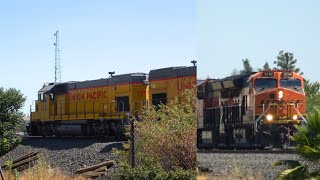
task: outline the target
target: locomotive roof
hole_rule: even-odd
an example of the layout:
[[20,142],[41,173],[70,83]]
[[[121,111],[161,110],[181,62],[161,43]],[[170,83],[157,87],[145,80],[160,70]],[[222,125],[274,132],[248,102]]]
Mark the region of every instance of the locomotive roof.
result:
[[197,82],[197,86],[205,82],[207,80],[202,80],[198,79]]
[[163,68],[159,69],[151,70],[149,74],[149,80],[154,80],[166,78],[172,78],[186,76],[191,76],[196,75],[196,66],[192,66],[186,67],[188,66],[180,66],[178,67],[173,67]]
[[116,75],[109,78],[104,78],[93,80],[82,81],[70,83],[69,85],[69,89],[90,88],[92,87],[105,86],[119,84],[129,83],[134,82],[141,82],[143,83],[146,79],[146,74],[144,73],[128,73],[130,74],[126,74]]
[[245,87],[248,85],[247,80],[250,76],[250,75],[255,73],[256,72],[251,72],[253,73],[249,73],[240,75],[229,76],[225,78],[221,79],[214,79],[208,80],[210,85],[209,86],[210,90],[217,90],[229,88],[238,88]]
[[128,74],[124,74],[112,76],[111,78],[103,78],[94,80],[80,81],[72,81],[61,83],[49,83],[48,85],[44,85],[38,92],[39,94],[41,93],[45,93],[49,91],[58,93],[61,92],[67,92],[68,89],[90,88],[92,87],[105,86],[111,85],[128,83],[133,82],[142,82],[146,81],[147,77],[148,76],[144,73],[130,73]]
[[221,82],[223,81],[232,80],[245,79],[251,76],[251,75],[256,73],[257,72],[253,72],[251,73],[243,74],[230,76],[220,79],[210,79],[209,81],[213,82],[217,82],[221,81]]
[[55,85],[45,85],[37,92],[40,93],[44,93],[51,90]]
[[66,92],[66,88],[68,83],[49,83],[48,85],[44,85],[38,92],[40,94],[41,94],[45,93],[49,91],[57,93],[62,93]]

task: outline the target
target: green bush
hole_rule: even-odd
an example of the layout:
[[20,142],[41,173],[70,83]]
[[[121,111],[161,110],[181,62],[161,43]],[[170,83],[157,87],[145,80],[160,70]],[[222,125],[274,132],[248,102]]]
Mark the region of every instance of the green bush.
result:
[[137,150],[150,157],[160,164],[163,168],[169,171],[174,171],[181,168],[187,170],[196,168],[196,110],[195,106],[196,102],[195,92],[192,90],[188,90],[184,92],[182,99],[175,98],[166,105],[161,104],[157,107],[150,107],[144,110],[141,117],[142,118],[142,122],[137,123],[137,131],[136,135],[137,139]]
[[196,179],[196,171],[192,170],[185,170],[179,169],[175,171],[168,171],[164,170],[161,166],[155,163],[151,163],[149,167],[144,166],[140,166],[133,168],[131,168],[127,163],[123,163],[119,166],[121,170],[117,171],[116,175],[121,179],[126,180],[144,179],[147,180],[168,180],[166,179],[175,180],[189,180]]
[[[300,127],[296,125],[295,127],[299,133],[294,134],[291,138],[296,144],[297,142],[296,149],[301,156],[308,161],[313,162],[319,166],[320,158],[320,111],[318,108],[314,108],[313,111],[307,114],[307,122],[309,123],[304,124]],[[274,166],[283,165],[287,165],[289,169],[287,169],[280,173],[278,177],[280,179],[320,179],[320,171],[318,170],[310,172],[307,166],[302,165],[299,161],[289,160],[281,160],[273,164]]]
[[24,98],[20,91],[12,88],[5,90],[2,88],[0,88],[0,156],[7,152],[15,146],[20,143],[22,139],[17,135],[16,134],[16,129],[20,127],[24,122],[23,117],[23,113],[19,111],[22,107],[25,101],[25,96]]
[[307,107],[306,108],[307,112],[311,112],[314,107],[320,107],[320,83],[318,82],[312,82],[308,80],[306,80],[305,83],[306,102]]
[[129,151],[118,151],[117,153],[121,158],[122,156],[119,170],[117,174],[120,179],[172,179],[176,180],[185,179],[196,179],[196,110],[195,105],[196,103],[195,90],[186,90],[181,99],[176,98],[169,101],[168,105],[161,104],[156,107],[147,107],[142,111],[140,121],[136,123],[136,132],[135,136],[136,146],[136,164],[135,168],[128,167]]

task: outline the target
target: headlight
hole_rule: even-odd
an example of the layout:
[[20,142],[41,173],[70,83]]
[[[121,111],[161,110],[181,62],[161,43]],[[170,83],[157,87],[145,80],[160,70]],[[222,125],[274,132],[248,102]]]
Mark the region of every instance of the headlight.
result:
[[282,99],[284,95],[283,91],[279,91],[278,94],[278,98],[281,99]]
[[272,115],[267,115],[266,117],[267,121],[272,121],[273,117]]
[[293,117],[293,120],[297,120],[298,118],[297,114],[296,116],[295,114]]

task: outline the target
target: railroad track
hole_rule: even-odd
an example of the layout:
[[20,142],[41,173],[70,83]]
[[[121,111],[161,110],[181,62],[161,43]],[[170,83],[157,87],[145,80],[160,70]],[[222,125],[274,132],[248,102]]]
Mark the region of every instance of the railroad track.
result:
[[37,160],[38,160],[38,156],[37,156],[39,152],[38,151],[34,151],[24,155],[12,161],[12,164],[6,164],[1,166],[2,169],[5,170],[18,169],[16,170],[20,171],[24,170],[34,165]]
[[115,161],[111,160],[108,160],[106,161],[86,167],[79,169],[76,172],[76,174],[87,178],[94,178],[105,175],[107,174],[107,170],[115,164]]

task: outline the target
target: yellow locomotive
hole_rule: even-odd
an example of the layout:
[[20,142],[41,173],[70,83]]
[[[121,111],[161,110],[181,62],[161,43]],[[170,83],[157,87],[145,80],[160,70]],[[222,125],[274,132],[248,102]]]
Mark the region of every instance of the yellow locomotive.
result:
[[196,66],[188,67],[174,67],[152,70],[149,74],[141,73],[135,73],[112,76],[112,73],[109,78],[85,81],[57,83],[50,83],[42,87],[38,93],[38,100],[35,101],[35,111],[31,113],[29,134],[35,136],[64,136],[68,135],[77,136],[98,136],[96,135],[121,137],[124,133],[124,127],[128,122],[129,116],[138,116],[139,112],[143,106],[150,105],[157,105],[161,103],[165,104],[175,97],[180,97],[185,89],[190,89],[196,85]]

